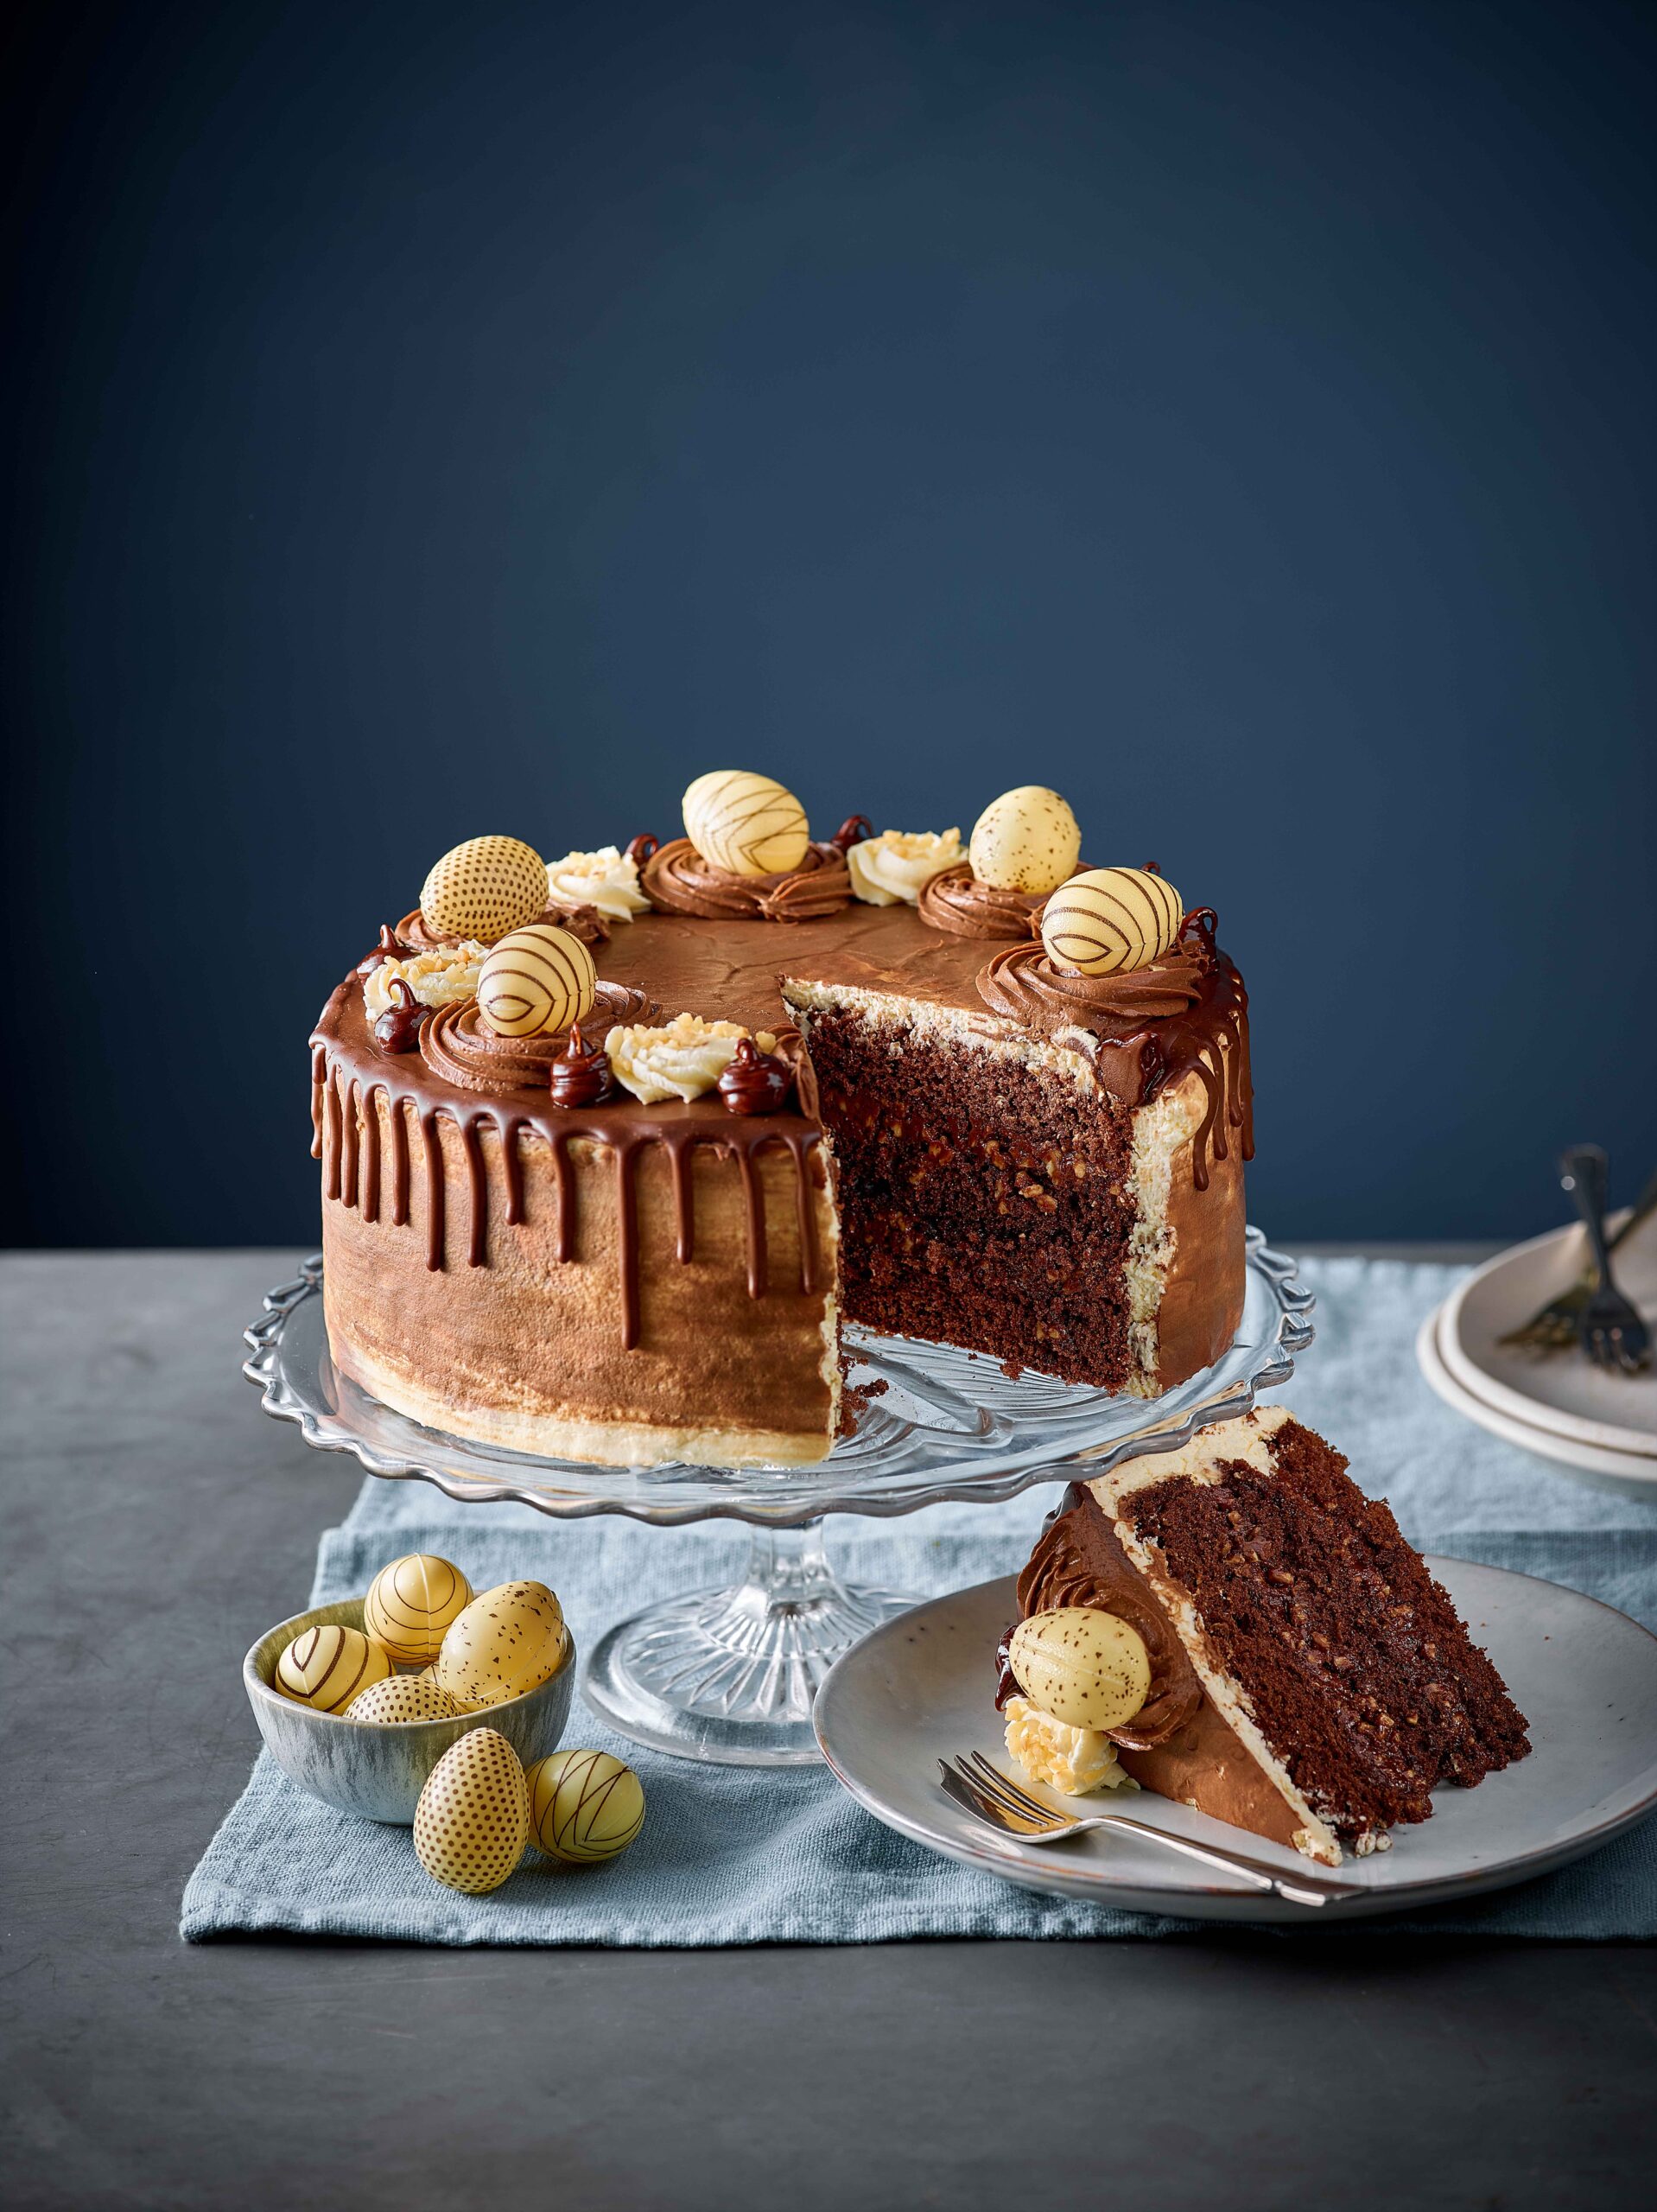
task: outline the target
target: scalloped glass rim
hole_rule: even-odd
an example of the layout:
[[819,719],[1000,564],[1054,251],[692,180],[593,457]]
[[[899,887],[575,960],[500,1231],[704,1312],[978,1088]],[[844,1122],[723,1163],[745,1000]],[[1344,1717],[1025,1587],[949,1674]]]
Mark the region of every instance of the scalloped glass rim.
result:
[[810,1467],[727,1470],[671,1464],[628,1471],[534,1457],[448,1436],[390,1410],[333,1370],[322,1316],[321,1255],[307,1262],[299,1278],[267,1294],[263,1315],[244,1333],[251,1354],[243,1366],[272,1416],[295,1422],[314,1447],[355,1454],[370,1473],[390,1479],[425,1479],[460,1502],[518,1501],[555,1519],[615,1512],[663,1527],[722,1516],[772,1527],[799,1527],[828,1512],[896,1516],[944,1500],[999,1503],[1039,1482],[1063,1479],[1078,1462],[1098,1472],[1126,1458],[1178,1445],[1203,1424],[1248,1411],[1261,1391],[1281,1385],[1311,1339],[1312,1294],[1298,1284],[1293,1262],[1268,1249],[1260,1231],[1249,1229],[1245,1313],[1235,1342],[1216,1363],[1154,1402],[1129,1398],[1027,1372],[1013,1382],[989,1358],[935,1344],[848,1329],[854,1382],[885,1379],[887,1391],[870,1403],[857,1433]]

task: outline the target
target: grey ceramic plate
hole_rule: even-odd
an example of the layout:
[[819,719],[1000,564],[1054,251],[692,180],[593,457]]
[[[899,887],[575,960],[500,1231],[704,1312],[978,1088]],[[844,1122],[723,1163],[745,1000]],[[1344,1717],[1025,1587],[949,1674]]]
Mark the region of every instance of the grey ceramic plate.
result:
[[[882,1821],[945,1855],[1035,1890],[1072,1895],[1119,1908],[1208,1920],[1335,1920],[1433,1904],[1514,1884],[1576,1859],[1616,1835],[1657,1805],[1657,1639],[1622,1614],[1573,1591],[1495,1568],[1436,1557],[1427,1562],[1497,1665],[1531,1725],[1532,1756],[1470,1790],[1439,1789],[1430,1822],[1397,1831],[1392,1851],[1343,1863],[1339,1876],[1360,1886],[1356,1897],[1317,1910],[1260,1897],[1148,1843],[1100,1833],[1040,1850],[996,1837],[947,1798],[937,1785],[938,1757],[974,1749],[1006,1762],[992,1702],[996,1641],[1017,1612],[1013,1577],[977,1586],[920,1606],[876,1630],[835,1665],[816,1698],[815,1724],[825,1759],[848,1789]],[[1286,1867],[1310,1871],[1296,1855],[1144,1791],[1114,1802],[1138,1819]],[[1057,1805],[1084,1805],[1037,1789]]]

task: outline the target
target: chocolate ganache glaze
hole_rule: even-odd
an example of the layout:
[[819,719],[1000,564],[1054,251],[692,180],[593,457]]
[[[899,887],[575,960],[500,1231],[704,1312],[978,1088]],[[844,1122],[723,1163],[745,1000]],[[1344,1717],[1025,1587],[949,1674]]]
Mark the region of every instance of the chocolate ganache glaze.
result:
[[[1114,1743],[1131,1751],[1147,1751],[1166,1743],[1191,1721],[1205,1694],[1182,1644],[1124,1551],[1106,1515],[1082,1487],[1072,1484],[1048,1522],[1016,1586],[1021,1617],[1065,1607],[1089,1607],[1110,1611],[1133,1626],[1144,1639],[1152,1672],[1146,1702],[1131,1721],[1106,1732]],[[1005,1702],[1006,1689],[998,1684],[998,1704]]]
[[797,922],[826,917],[847,906],[852,897],[849,871],[844,854],[834,842],[811,843],[798,869],[774,874],[744,876],[712,866],[686,837],[670,840],[650,855],[640,868],[640,886],[658,910],[702,918],[761,918],[775,922]]
[[919,917],[931,927],[955,936],[981,940],[1022,941],[1030,938],[1048,893],[1034,894],[991,887],[973,875],[970,861],[962,861],[930,878],[921,890],[918,904]]

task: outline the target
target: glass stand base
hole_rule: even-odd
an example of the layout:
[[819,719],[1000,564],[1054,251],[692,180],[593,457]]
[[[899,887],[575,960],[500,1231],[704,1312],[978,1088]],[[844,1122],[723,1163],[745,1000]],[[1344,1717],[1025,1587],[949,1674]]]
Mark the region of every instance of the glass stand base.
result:
[[619,1733],[663,1752],[706,1762],[748,1765],[805,1765],[821,1758],[809,1718],[816,1690],[835,1660],[873,1629],[919,1600],[895,1592],[845,1586],[827,1561],[820,1519],[796,1530],[756,1530],[746,1578],[735,1586],[695,1592],[656,1605],[607,1632],[591,1651],[581,1687],[589,1707]]

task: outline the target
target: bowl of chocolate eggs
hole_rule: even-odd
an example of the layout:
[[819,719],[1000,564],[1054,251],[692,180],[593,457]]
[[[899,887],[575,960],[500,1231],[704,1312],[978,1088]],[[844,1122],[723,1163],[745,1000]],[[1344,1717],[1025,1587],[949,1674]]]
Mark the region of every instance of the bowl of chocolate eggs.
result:
[[520,1580],[475,1594],[458,1568],[435,1554],[412,1554],[389,1563],[363,1597],[312,1609],[276,1626],[247,1652],[242,1670],[247,1694],[266,1747],[294,1783],[338,1809],[374,1821],[412,1826],[424,1785],[444,1755],[472,1731],[486,1727],[506,1740],[525,1768],[556,1751],[568,1719],[575,1678],[575,1650],[556,1596],[543,1583]]

